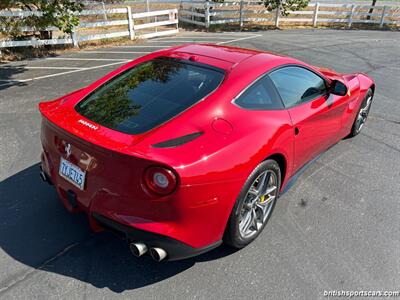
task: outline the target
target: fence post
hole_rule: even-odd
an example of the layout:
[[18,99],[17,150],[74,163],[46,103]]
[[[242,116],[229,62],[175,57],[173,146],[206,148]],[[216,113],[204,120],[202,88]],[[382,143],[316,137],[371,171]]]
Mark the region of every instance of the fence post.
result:
[[210,15],[209,13],[210,9],[210,5],[209,1],[206,1],[205,6],[205,27],[208,29],[210,25]]
[[107,21],[108,21],[108,19],[106,11],[105,3],[102,1],[101,4],[102,2],[102,6],[104,13],[104,20]]
[[129,35],[131,40],[133,40],[135,36],[134,27],[134,22],[132,16],[132,11],[130,6],[128,6],[126,7],[127,11],[128,25],[129,31]]
[[176,24],[176,29],[179,30],[179,15],[178,15],[179,13],[177,9],[175,11],[174,9],[171,13],[170,11],[169,18],[169,20],[172,21],[176,19],[178,22]]
[[351,7],[351,10],[348,21],[348,28],[351,28],[353,19],[353,15],[355,10],[356,5],[353,4]]
[[319,7],[319,3],[317,2],[315,5],[314,13],[313,18],[313,27],[316,27],[317,26],[318,16]]
[[240,30],[242,30],[243,24],[243,0],[241,0],[240,3],[240,8],[239,15],[240,23],[239,21]]
[[384,20],[387,9],[387,6],[384,6],[383,9],[382,13],[379,27],[382,28],[384,24]]
[[72,32],[71,37],[73,45],[75,48],[79,48],[78,38],[76,32],[75,27]]
[[173,21],[178,18],[176,14],[174,9],[173,9],[169,11],[168,17],[169,21]]
[[275,22],[275,27],[279,28],[277,27],[279,27],[280,11],[280,7],[279,5],[276,9]]

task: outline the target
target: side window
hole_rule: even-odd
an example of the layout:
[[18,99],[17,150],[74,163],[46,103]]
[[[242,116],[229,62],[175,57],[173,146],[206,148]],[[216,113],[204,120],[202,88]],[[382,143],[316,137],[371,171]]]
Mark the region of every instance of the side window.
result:
[[293,67],[285,67],[272,72],[269,75],[279,93],[286,108],[295,106],[296,105],[326,94],[326,86],[324,80],[316,74],[304,68],[295,66]]
[[235,104],[241,107],[246,109],[263,110],[267,110],[282,109],[283,105],[272,83],[268,77],[263,77],[255,82],[249,87],[235,100]]

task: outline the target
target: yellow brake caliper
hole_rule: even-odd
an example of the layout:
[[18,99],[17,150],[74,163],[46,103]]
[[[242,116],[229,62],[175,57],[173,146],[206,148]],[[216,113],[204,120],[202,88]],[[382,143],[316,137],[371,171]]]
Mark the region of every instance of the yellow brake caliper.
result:
[[265,195],[262,195],[260,198],[260,203],[263,203],[265,200]]

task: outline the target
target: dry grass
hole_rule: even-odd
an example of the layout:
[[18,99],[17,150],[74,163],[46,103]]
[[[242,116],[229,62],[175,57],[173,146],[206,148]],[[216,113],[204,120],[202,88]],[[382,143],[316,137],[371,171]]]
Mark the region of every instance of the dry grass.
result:
[[81,51],[83,49],[87,50],[91,50],[107,46],[132,45],[139,45],[144,43],[144,41],[140,39],[132,40],[127,37],[125,38],[121,38],[105,39],[81,43],[79,48],[74,48],[73,46],[67,45],[46,46],[40,47],[18,47],[14,48],[2,49],[0,60],[1,62],[14,61],[36,58],[48,57],[61,55],[67,53],[72,53]]

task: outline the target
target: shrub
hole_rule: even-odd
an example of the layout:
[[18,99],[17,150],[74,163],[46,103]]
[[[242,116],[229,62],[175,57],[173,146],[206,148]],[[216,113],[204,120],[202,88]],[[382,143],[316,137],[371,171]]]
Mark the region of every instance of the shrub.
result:
[[83,4],[75,1],[67,0],[53,0],[49,1],[39,0],[27,0],[23,1],[3,0],[0,3],[0,9],[22,9],[26,11],[41,11],[42,15],[35,15],[24,17],[1,17],[0,20],[1,24],[0,31],[3,34],[16,38],[23,36],[23,27],[29,27],[38,32],[41,38],[52,38],[51,31],[45,29],[49,27],[56,27],[61,31],[67,34],[71,34],[75,26],[79,25],[79,19],[75,12],[80,12],[83,8]]
[[309,3],[309,0],[263,0],[264,4],[268,11],[271,11],[276,9],[279,8],[280,10],[281,15],[285,16],[289,15],[289,12],[295,10],[300,10],[306,8]]

